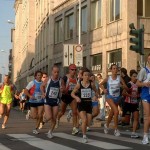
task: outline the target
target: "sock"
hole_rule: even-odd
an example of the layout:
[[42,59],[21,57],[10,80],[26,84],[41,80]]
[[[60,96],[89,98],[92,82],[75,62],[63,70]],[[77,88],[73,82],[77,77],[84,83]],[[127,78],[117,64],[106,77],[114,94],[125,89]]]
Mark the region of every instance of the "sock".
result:
[[86,138],[86,135],[83,135],[83,138]]

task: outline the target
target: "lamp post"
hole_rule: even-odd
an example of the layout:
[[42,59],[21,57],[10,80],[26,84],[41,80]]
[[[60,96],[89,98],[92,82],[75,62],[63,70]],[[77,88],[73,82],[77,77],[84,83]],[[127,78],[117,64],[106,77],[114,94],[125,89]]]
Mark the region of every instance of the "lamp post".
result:
[[79,31],[78,35],[79,33],[78,44],[81,44],[81,0],[79,0]]

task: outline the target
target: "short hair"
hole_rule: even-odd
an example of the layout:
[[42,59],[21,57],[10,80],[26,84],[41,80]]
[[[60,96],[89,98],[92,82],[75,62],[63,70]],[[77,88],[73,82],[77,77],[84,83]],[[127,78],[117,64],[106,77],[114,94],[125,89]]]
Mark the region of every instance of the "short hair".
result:
[[52,71],[54,68],[58,68],[59,70],[59,68],[55,63],[52,67]]
[[113,67],[113,66],[117,66],[117,68],[119,67],[115,64],[112,64],[110,67],[111,70]]
[[8,77],[9,80],[10,78],[10,76],[9,75],[5,75],[4,77]]
[[41,73],[42,75],[42,71],[39,70],[35,72],[34,77],[36,77],[38,73]]
[[45,72],[43,72],[42,75],[44,75],[48,76],[49,75]]
[[122,68],[120,69],[123,74],[124,72],[124,75],[127,75],[127,69],[126,68]]
[[96,75],[101,77],[103,76],[99,73]]
[[130,77],[134,74],[138,74],[136,70],[132,69],[131,71],[130,69]]
[[82,76],[84,73],[85,72],[89,72],[90,74],[90,70],[88,68],[84,68],[82,72]]

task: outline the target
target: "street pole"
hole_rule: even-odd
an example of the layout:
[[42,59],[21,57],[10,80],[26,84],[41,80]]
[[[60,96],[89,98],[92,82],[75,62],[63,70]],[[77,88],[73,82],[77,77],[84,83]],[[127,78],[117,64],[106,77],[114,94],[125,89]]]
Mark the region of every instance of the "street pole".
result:
[[78,44],[81,44],[81,0],[79,0],[79,31],[78,35],[79,33],[78,37],[79,36],[78,40]]
[[[142,30],[143,28],[143,32],[141,40],[143,40],[141,42],[142,46],[142,50],[141,50],[143,53],[144,54],[144,24],[142,24],[141,27]],[[145,67],[144,60],[144,56],[145,55],[140,55],[141,66],[144,67]]]

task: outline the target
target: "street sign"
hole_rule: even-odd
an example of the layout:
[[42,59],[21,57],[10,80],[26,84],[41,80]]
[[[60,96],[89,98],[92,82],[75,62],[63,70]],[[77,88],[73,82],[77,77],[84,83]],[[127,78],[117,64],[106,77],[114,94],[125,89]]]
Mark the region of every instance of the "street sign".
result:
[[81,45],[75,45],[74,48],[74,64],[78,67],[82,67],[83,65],[83,46]]
[[63,58],[63,66],[69,66],[69,56],[68,58],[69,53],[68,49],[68,45],[64,45]]
[[82,67],[83,65],[83,53],[82,55],[83,51],[83,47],[82,45],[68,44],[64,44],[63,59],[63,65],[64,67],[68,67],[70,64],[74,64],[78,67]]

